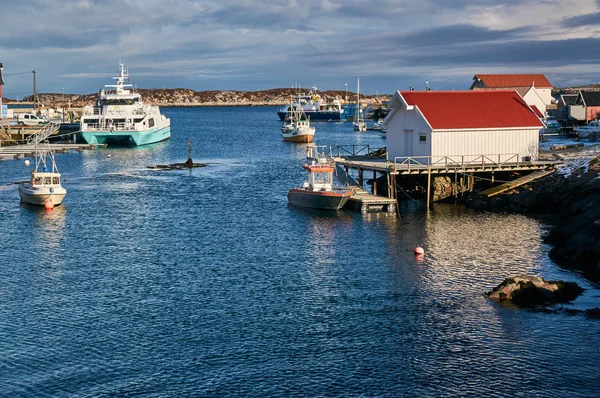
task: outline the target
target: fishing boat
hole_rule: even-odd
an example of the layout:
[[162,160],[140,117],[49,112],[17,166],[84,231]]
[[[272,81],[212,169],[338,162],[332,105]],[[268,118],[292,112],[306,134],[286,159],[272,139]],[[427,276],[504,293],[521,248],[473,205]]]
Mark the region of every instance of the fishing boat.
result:
[[22,182],[18,188],[21,201],[33,205],[37,205],[49,207],[53,207],[61,204],[67,192],[65,188],[61,185],[61,175],[58,171],[53,153],[48,144],[36,145],[36,162],[34,171],[32,172],[30,181]]
[[120,63],[120,71],[118,76],[114,77],[116,84],[112,85],[107,85],[101,90],[95,106],[85,106],[81,120],[81,136],[89,144],[101,144],[144,145],[158,142],[169,139],[171,135],[170,119],[161,114],[159,106],[144,104],[140,94],[128,89],[132,87],[129,76],[124,64]]
[[342,121],[342,114],[344,110],[338,97],[335,97],[331,103],[323,100],[316,87],[314,87],[307,93],[301,94],[294,96],[292,102],[284,107],[279,109],[277,113],[281,121],[284,121],[291,109],[302,109],[310,119],[312,122],[334,121],[335,122]]
[[356,131],[365,131],[367,130],[367,126],[364,120],[360,103],[359,84],[359,79],[357,79],[357,110],[356,108],[353,124],[353,130]]
[[288,201],[291,205],[310,208],[336,211],[342,208],[353,194],[353,190],[333,187],[333,167],[327,164],[324,158],[320,158],[318,162],[313,161],[312,164],[305,164],[302,166],[308,173],[308,180],[299,187],[290,189],[288,193]]
[[298,142],[307,143],[312,142],[315,132],[315,128],[310,126],[310,119],[301,108],[290,107],[287,115],[281,127],[282,137],[284,141],[291,142]]

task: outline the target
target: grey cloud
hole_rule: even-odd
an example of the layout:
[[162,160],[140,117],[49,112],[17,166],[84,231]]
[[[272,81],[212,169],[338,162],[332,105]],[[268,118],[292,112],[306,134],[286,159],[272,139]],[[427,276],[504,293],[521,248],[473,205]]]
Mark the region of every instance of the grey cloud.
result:
[[[596,13],[572,17],[565,19],[561,22],[561,25],[566,28],[575,28],[583,26],[589,26],[600,25],[600,12]],[[600,4],[600,0],[598,1]]]

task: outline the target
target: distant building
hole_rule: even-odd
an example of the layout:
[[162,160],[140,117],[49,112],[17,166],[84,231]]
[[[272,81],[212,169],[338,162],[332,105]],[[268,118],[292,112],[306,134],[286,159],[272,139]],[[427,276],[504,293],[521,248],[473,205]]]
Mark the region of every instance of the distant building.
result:
[[578,94],[561,94],[559,100],[557,104],[556,118],[559,120],[568,120],[569,116],[569,107],[576,104],[576,99],[577,101]]
[[546,112],[547,105],[542,97],[542,95],[538,89],[534,85],[526,88],[520,88],[516,90],[523,99],[534,111],[538,117],[543,118],[547,117]]
[[[472,90],[521,90],[528,89],[533,86],[538,92],[546,107],[552,103],[553,98],[551,94],[552,85],[543,74],[475,74],[473,78],[473,82],[470,88]],[[539,110],[545,111],[544,108]]]
[[600,119],[600,91],[584,91],[580,90],[575,101],[575,104],[569,107],[569,116],[574,119],[588,123],[593,120]]
[[386,141],[388,157],[391,161],[397,157],[431,157],[432,162],[440,161],[445,157],[457,158],[464,157],[463,162],[484,154],[494,161],[514,161],[528,159],[537,159],[540,130],[544,128],[543,124],[516,91],[495,91],[396,91],[389,104],[390,112],[384,122],[387,128]]

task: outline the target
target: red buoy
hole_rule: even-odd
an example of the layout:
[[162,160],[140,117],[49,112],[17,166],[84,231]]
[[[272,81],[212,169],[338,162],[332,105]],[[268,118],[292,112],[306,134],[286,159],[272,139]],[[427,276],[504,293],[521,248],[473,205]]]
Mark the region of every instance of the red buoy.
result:
[[414,253],[417,255],[423,255],[424,253],[424,249],[422,247],[418,246],[414,249]]
[[53,209],[54,207],[53,201],[49,200],[44,204],[46,205],[44,205],[47,210]]

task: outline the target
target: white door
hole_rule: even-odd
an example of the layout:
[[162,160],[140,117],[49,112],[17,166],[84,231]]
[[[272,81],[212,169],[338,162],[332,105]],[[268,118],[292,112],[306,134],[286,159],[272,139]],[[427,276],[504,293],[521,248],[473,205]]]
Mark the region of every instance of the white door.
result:
[[405,155],[403,156],[409,157],[413,156],[413,140],[414,130],[405,130],[405,146],[404,144],[405,151]]

